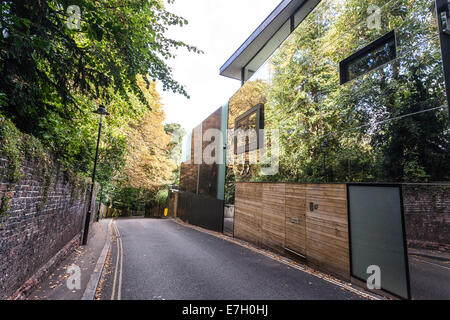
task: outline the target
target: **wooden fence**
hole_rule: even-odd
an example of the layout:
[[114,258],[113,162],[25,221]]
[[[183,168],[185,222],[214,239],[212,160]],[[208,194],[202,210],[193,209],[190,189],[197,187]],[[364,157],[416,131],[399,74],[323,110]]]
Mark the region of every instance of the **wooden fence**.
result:
[[280,183],[237,183],[236,188],[234,232],[234,236],[267,248],[281,252],[292,251],[304,257],[309,265],[346,280],[350,280],[350,264],[347,203],[347,191],[345,184],[302,184]]

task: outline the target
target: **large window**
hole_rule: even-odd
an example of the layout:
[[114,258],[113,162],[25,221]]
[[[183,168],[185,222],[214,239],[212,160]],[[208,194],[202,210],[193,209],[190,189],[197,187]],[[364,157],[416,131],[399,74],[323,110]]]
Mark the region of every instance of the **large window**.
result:
[[341,84],[350,81],[393,60],[397,57],[395,35],[395,31],[392,31],[366,46],[341,62],[340,65],[340,80]]
[[264,108],[263,104],[258,104],[237,118],[236,118],[234,127],[236,132],[235,131],[234,146],[234,153],[238,154],[259,149],[263,142],[261,136],[260,138],[259,130],[264,128]]

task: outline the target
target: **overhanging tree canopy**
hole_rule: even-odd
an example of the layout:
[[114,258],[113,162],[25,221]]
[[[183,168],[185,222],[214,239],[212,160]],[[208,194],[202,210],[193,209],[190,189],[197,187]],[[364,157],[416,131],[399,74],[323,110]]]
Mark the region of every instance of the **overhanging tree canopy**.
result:
[[[124,150],[124,128],[128,121],[137,119],[152,108],[142,89],[142,81],[149,87],[152,81],[159,81],[164,89],[187,96],[187,92],[172,76],[172,69],[166,64],[166,60],[174,57],[176,49],[183,48],[196,53],[201,52],[196,48],[166,37],[164,33],[171,26],[184,26],[188,21],[166,11],[161,0],[105,0],[101,1],[87,0],[41,0],[13,0],[0,3],[0,112],[13,120],[20,130],[32,134],[40,139],[68,164],[72,166],[79,172],[89,172],[92,164],[92,154],[95,149],[95,136],[97,117],[91,113],[97,103],[105,103],[112,114],[106,119],[103,148],[107,150]],[[80,29],[69,28],[68,21],[76,22],[68,19],[75,13],[67,10],[69,6],[79,6],[81,14]]]

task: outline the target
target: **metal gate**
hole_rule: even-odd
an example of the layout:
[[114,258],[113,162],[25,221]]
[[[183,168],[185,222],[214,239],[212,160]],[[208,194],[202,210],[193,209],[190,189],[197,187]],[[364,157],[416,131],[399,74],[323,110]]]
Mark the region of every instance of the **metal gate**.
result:
[[224,201],[214,198],[206,196],[197,195],[193,193],[185,192],[180,191],[178,195],[178,201],[177,216],[183,220],[184,222],[219,232],[223,232],[224,210]]

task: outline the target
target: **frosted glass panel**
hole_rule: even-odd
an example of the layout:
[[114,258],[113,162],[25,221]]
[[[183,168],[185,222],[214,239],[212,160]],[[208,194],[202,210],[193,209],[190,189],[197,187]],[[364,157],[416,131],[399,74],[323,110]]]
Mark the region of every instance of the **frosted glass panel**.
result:
[[362,280],[366,281],[368,277],[367,268],[372,265],[379,266],[381,271],[381,288],[404,298],[408,298],[407,272],[405,260],[405,252],[402,223],[402,216],[399,187],[363,186],[349,186],[349,200],[351,236],[352,275]]

